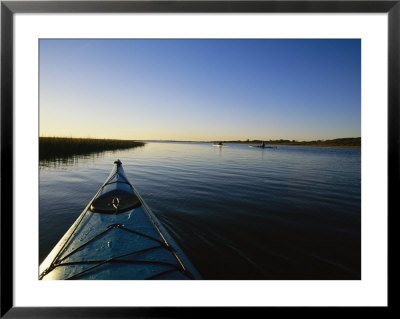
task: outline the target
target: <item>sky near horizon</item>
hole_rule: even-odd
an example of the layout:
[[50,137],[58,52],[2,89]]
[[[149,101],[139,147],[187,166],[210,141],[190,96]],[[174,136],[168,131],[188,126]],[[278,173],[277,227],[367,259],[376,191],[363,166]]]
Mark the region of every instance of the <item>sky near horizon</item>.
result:
[[300,40],[251,39],[215,40],[167,40],[125,39],[94,40],[40,39],[39,89],[40,135],[148,140],[153,139],[207,141],[216,140],[277,139],[304,140],[327,139],[361,136],[361,39]]

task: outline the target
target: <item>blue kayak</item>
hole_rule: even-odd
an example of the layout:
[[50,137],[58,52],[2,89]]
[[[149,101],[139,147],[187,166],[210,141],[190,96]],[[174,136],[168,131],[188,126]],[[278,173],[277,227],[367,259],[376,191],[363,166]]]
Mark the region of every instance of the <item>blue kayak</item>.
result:
[[200,275],[184,253],[160,223],[128,180],[122,167],[120,160],[114,162],[114,166],[108,178],[74,223],[49,254],[40,266],[39,279],[44,280],[67,280],[72,279],[95,280],[122,280],[159,279],[170,280],[201,279]]

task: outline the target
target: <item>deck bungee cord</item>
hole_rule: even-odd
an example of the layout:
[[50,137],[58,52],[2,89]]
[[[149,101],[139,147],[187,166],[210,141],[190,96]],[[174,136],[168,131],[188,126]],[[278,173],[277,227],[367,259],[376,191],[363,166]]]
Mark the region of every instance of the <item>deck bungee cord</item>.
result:
[[[96,267],[100,266],[105,263],[110,262],[130,263],[157,264],[169,266],[175,268],[162,273],[177,271],[181,272],[189,277],[193,280],[193,275],[185,269],[184,265],[182,264],[173,248],[166,243],[157,239],[142,233],[126,228],[120,224],[115,224],[107,227],[107,229],[100,233],[77,248],[62,258],[56,263],[51,263],[53,264],[40,275],[41,279],[50,271],[57,267],[62,266],[74,265],[81,264],[98,264],[93,267],[88,269],[87,269],[68,278],[64,278],[67,280],[76,278],[86,272],[92,270]],[[82,248],[86,246],[100,237],[109,230],[115,228],[123,230],[148,238],[160,244],[159,245],[137,251],[133,251],[130,253],[103,260],[91,260],[83,261],[67,262],[63,263],[63,261],[69,257],[74,254]],[[160,262],[155,261],[127,260],[117,260],[120,258],[126,257],[132,255],[137,254],[156,249],[165,249],[173,253],[175,258],[179,261],[180,267],[170,263]],[[151,277],[144,279],[152,279],[161,274],[158,274]]]

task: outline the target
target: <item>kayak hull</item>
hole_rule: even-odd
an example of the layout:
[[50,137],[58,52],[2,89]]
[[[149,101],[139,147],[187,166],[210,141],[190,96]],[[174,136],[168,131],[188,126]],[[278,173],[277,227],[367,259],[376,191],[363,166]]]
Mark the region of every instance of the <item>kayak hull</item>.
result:
[[[138,193],[129,182],[126,177],[121,164],[117,162],[106,181],[78,218],[42,263],[39,270],[39,279],[48,280],[80,279],[89,280],[126,280],[157,279],[172,280],[201,279],[200,275],[179,246],[168,233]],[[131,194],[130,200],[134,205],[124,205],[125,198],[118,203],[118,194],[127,192]],[[103,198],[99,205],[106,201],[107,196],[111,196],[110,203],[107,207],[95,207],[96,199]]]

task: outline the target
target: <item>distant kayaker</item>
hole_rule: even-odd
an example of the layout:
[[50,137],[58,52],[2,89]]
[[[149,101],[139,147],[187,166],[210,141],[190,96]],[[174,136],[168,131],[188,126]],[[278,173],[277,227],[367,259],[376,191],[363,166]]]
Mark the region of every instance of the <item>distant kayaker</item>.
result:
[[264,148],[265,147],[265,143],[263,142],[262,141],[261,147]]
[[218,145],[223,145],[222,142],[219,142]]

